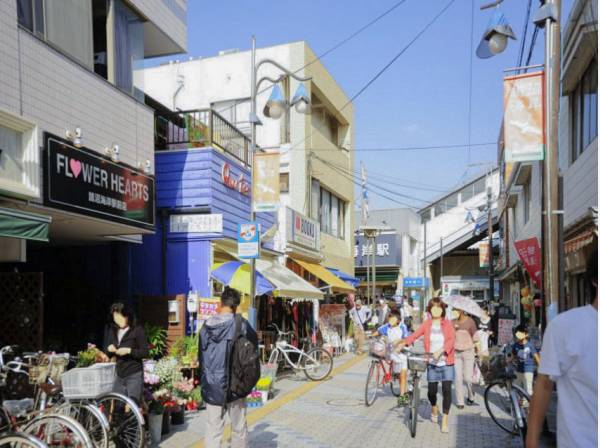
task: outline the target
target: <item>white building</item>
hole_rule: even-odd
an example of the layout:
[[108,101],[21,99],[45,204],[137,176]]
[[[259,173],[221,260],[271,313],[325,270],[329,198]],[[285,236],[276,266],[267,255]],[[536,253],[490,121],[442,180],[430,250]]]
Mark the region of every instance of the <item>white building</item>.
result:
[[[271,91],[269,83],[262,83],[258,96],[257,111],[263,125],[257,128],[257,143],[264,151],[281,150],[280,178],[282,206],[279,213],[279,232],[275,237],[277,249],[296,259],[353,274],[352,245],[354,184],[348,177],[355,167],[351,150],[353,138],[353,108],[346,95],[316,57],[306,42],[295,42],[287,44],[257,49],[257,62],[268,57],[301,77],[312,77],[305,85],[312,102],[312,112],[309,116],[298,113],[292,108],[278,121],[264,116],[262,112]],[[174,110],[188,111],[211,108],[244,132],[249,133],[251,53],[247,51],[230,50],[221,52],[218,56],[177,61],[144,70],[137,77],[152,98]],[[318,225],[319,239],[304,240],[305,245],[292,240],[288,207],[299,220]],[[287,77],[280,84],[287,101],[291,99],[299,83]],[[257,78],[268,77],[276,79],[283,73],[267,63],[260,68]],[[304,276],[302,267],[298,273]]]

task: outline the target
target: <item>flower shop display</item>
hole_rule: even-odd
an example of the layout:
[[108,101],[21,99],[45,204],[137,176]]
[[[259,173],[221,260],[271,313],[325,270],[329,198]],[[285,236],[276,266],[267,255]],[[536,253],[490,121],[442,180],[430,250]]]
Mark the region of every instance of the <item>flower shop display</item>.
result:
[[176,406],[171,411],[171,423],[175,425],[184,424],[184,411],[190,399],[191,394],[194,388],[194,380],[190,378],[191,379],[182,379],[173,383],[173,395]]
[[103,362],[107,360],[105,354],[100,350],[99,350],[95,344],[88,343],[86,350],[80,351],[77,354],[78,358],[77,362],[76,367],[88,367],[96,363]]
[[263,403],[262,396],[261,392],[257,390],[253,390],[246,398],[246,404],[248,408],[254,408],[263,406]]
[[169,355],[181,362],[182,366],[197,367],[198,363],[198,335],[193,336],[183,336],[176,340],[169,350]]
[[272,377],[261,377],[257,383],[256,390],[260,392],[263,404],[267,402],[269,398],[273,381]]

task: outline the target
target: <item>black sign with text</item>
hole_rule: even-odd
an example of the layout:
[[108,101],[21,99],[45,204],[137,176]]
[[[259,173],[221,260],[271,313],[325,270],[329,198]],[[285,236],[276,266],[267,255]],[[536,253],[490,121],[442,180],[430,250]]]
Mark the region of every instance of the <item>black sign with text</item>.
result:
[[48,206],[147,229],[154,229],[155,203],[154,178],[122,163],[117,163],[88,149],[75,147],[70,142],[45,132],[44,137],[45,146],[44,165],[45,181],[44,204]]

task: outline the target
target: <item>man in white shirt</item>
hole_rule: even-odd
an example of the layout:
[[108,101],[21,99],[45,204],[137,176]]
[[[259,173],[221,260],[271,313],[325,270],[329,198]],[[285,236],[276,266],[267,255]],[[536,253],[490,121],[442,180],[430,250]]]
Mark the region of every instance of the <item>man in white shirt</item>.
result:
[[354,295],[350,293],[348,302],[352,307],[349,311],[349,315],[353,323],[353,332],[356,345],[356,354],[360,356],[363,352],[365,343],[365,337],[364,328],[366,324],[371,317],[371,311],[369,308],[362,305],[362,301],[358,299],[354,302]]
[[527,448],[538,448],[540,434],[553,389],[556,383],[558,397],[557,432],[558,448],[596,448],[598,444],[598,421],[597,417],[598,401],[597,391],[598,383],[598,296],[597,292],[598,280],[597,261],[598,254],[596,250],[587,261],[586,279],[589,287],[593,294],[594,299],[592,304],[562,313],[550,322],[544,335],[539,369],[528,420]]

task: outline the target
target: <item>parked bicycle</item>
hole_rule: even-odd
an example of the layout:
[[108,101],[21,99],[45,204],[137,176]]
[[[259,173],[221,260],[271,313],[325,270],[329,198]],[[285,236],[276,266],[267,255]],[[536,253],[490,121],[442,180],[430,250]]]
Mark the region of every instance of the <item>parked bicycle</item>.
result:
[[487,411],[494,422],[505,431],[520,438],[522,446],[525,446],[527,427],[527,409],[530,401],[530,397],[527,392],[513,382],[516,378],[515,370],[509,348],[505,344],[500,352],[491,357],[488,364],[482,369],[489,385],[487,387],[484,394],[484,400]]
[[370,406],[375,402],[379,390],[384,388],[388,384],[390,385],[391,393],[398,398],[400,394],[400,386],[399,379],[393,374],[393,362],[386,357],[387,353],[387,342],[381,338],[376,338],[370,342],[370,348],[369,353],[372,358],[369,369],[365,389],[365,402],[366,406]]
[[[333,365],[333,358],[326,350],[320,347],[316,347],[311,349],[307,352],[290,344],[284,339],[280,339],[292,334],[292,332],[282,332],[276,324],[269,325],[276,330],[278,335],[273,350],[270,355],[268,364],[277,365],[281,362],[295,370],[302,370],[308,379],[312,381],[319,381],[325,379],[331,372]],[[290,354],[297,355],[298,359],[294,363],[290,358]]]
[[405,347],[401,350],[407,354],[409,375],[408,391],[409,399],[409,416],[408,420],[411,437],[415,438],[417,429],[418,417],[418,407],[420,403],[420,379],[422,374],[426,371],[429,358],[433,354],[431,353],[423,352],[419,353]]
[[48,448],[48,446],[40,440],[33,436],[22,432],[10,432],[0,435],[0,448]]

